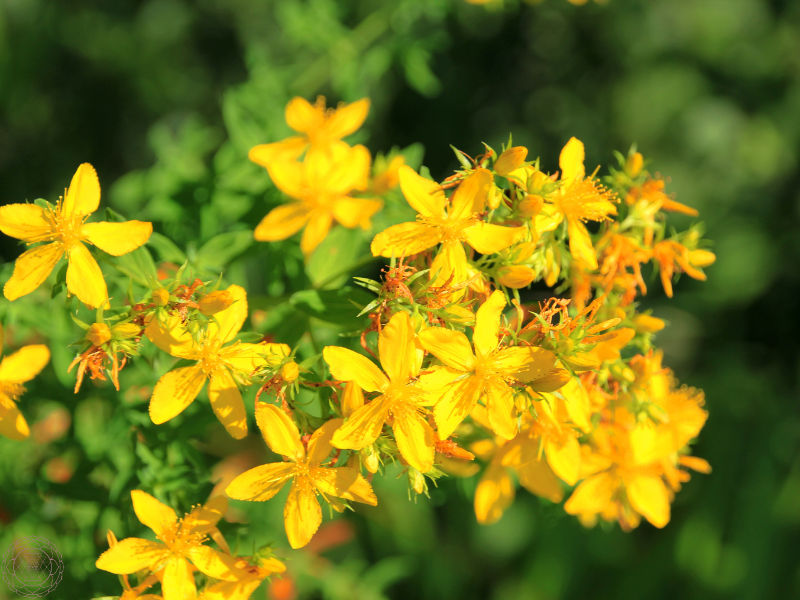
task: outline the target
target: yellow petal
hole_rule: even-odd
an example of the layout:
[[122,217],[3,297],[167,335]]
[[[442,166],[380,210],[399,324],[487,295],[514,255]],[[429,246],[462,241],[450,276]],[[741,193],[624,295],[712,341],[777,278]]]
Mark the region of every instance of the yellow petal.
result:
[[499,341],[499,333],[501,316],[506,305],[506,299],[504,294],[497,289],[478,310],[476,314],[476,324],[473,336],[473,342],[477,351],[484,357],[497,348]]
[[277,406],[259,401],[256,407],[256,421],[266,443],[274,452],[295,460],[302,459],[305,455],[305,451],[301,442],[298,428],[289,416]]
[[380,434],[389,412],[389,404],[384,396],[380,396],[355,411],[349,419],[340,427],[336,431],[331,441],[332,445],[337,448],[359,450],[375,442]]
[[484,399],[487,408],[489,423],[496,434],[506,439],[512,439],[518,431],[517,414],[512,391],[505,382],[499,379],[494,379],[489,382],[486,388]]
[[586,389],[582,387],[579,379],[571,379],[560,391],[566,400],[564,405],[571,421],[586,433],[592,432],[593,428],[591,421],[592,405]]
[[196,600],[196,587],[193,573],[190,565],[187,560],[179,556],[172,555],[168,560],[164,570],[162,582],[163,600]]
[[275,366],[290,354],[291,350],[286,344],[266,344],[237,343],[220,348],[219,356],[229,367],[249,376],[259,367],[267,364]]
[[574,486],[577,482],[580,474],[581,456],[580,445],[576,438],[568,435],[559,443],[554,440],[547,440],[545,443],[545,450],[547,461],[555,474],[570,486]]
[[309,256],[326,237],[330,229],[333,218],[331,213],[326,210],[320,209],[311,213],[302,237],[300,247],[305,256]]
[[0,364],[0,382],[6,381],[22,383],[32,380],[48,364],[50,357],[50,352],[46,345],[30,345],[22,348],[13,354],[5,357]]
[[234,558],[207,546],[197,546],[186,551],[186,557],[203,573],[212,578],[230,581],[236,581],[237,577],[235,573],[237,569]]
[[309,143],[307,136],[293,136],[278,142],[267,144],[257,145],[249,151],[248,156],[251,161],[265,168],[278,161],[292,161],[298,158],[305,150]]
[[371,167],[371,156],[368,149],[362,145],[356,145],[345,152],[343,156],[339,157],[332,163],[324,184],[324,189],[330,194],[336,196],[345,196],[353,190],[363,190],[367,189]]
[[104,306],[108,300],[108,293],[104,278],[99,266],[86,247],[82,243],[78,243],[68,251],[68,266],[66,280],[68,290],[82,302],[92,308]]
[[333,450],[333,446],[331,444],[331,440],[335,432],[343,423],[343,419],[332,419],[324,424],[318,429],[314,433],[309,440],[307,446],[308,464],[313,465],[317,465],[327,458]]
[[471,371],[475,360],[470,343],[463,333],[438,327],[429,327],[420,332],[419,337],[424,349],[431,353],[448,366],[461,371]]
[[353,412],[364,405],[364,396],[361,388],[356,383],[351,381],[346,384],[341,400],[342,415],[346,418],[351,416]]
[[163,538],[174,527],[178,520],[176,514],[172,508],[162,503],[149,494],[140,490],[131,490],[131,496],[134,510],[139,521],[148,527],[159,537]]
[[566,369],[556,368],[546,374],[531,381],[529,386],[529,390],[536,392],[552,393],[562,388],[572,380],[572,376]]
[[408,202],[420,215],[437,218],[442,217],[445,203],[445,195],[438,184],[421,176],[408,166],[402,165],[398,172],[401,189]]
[[191,335],[181,321],[180,314],[175,314],[170,316],[166,323],[162,324],[155,318],[151,318],[145,329],[145,334],[149,340],[162,350],[173,356],[181,358],[189,358],[194,356],[195,343]]
[[564,213],[560,211],[557,207],[551,204],[545,204],[541,209],[541,211],[534,217],[534,226],[537,233],[541,234],[546,232],[555,230],[562,221],[564,217]]
[[423,394],[434,397],[434,405],[438,399],[447,387],[457,379],[462,378],[465,372],[440,365],[435,365],[426,369],[420,376],[414,388],[423,392]]
[[661,477],[638,475],[630,479],[626,479],[626,491],[632,507],[646,518],[655,527],[662,528],[670,521],[670,508],[669,493]]
[[352,197],[343,196],[338,198],[334,201],[332,209],[334,218],[342,225],[351,229],[359,227],[369,228],[370,219],[374,214],[381,210],[383,204],[382,200],[374,199],[350,198]]
[[443,439],[450,437],[458,426],[470,413],[478,402],[481,390],[480,380],[476,377],[469,377],[464,380],[452,383],[444,390],[434,408],[434,415],[439,437]]
[[569,244],[570,252],[574,258],[583,262],[590,270],[596,270],[598,267],[596,256],[589,234],[584,224],[578,219],[574,217],[568,217],[568,226]]
[[[433,286],[455,285],[466,281],[471,277],[465,251],[462,243],[456,240],[450,240],[443,243],[440,251],[431,265],[430,272],[430,277],[434,279]],[[451,294],[451,300],[456,301],[463,296],[463,291]]]
[[379,334],[379,356],[382,367],[391,380],[397,383],[405,382],[410,377],[417,374],[414,367],[416,362],[415,329],[407,312],[397,312],[391,318],[389,322]]
[[122,540],[101,555],[96,562],[96,568],[116,574],[131,574],[143,569],[156,566],[168,553],[168,548],[162,543],[136,538],[127,538]]
[[504,176],[521,167],[524,162],[529,149],[520,146],[515,147],[509,148],[500,155],[494,165],[495,172]]
[[522,265],[509,265],[499,268],[497,282],[504,286],[515,289],[521,289],[526,287],[533,282],[537,274],[535,270],[530,267]]
[[336,346],[328,346],[323,349],[323,357],[329,366],[332,376],[336,379],[342,381],[355,381],[364,391],[371,392],[379,391],[388,386],[389,380],[378,368],[375,364],[365,357],[351,350]]
[[438,244],[442,240],[439,228],[415,222],[409,222],[392,226],[375,236],[371,245],[372,256],[397,257],[407,257],[424,251]]
[[88,163],[83,163],[78,168],[72,179],[63,204],[62,210],[62,214],[66,216],[75,215],[88,215],[96,211],[99,206],[101,192],[98,178],[95,169]]
[[286,502],[284,510],[284,520],[286,533],[291,546],[295,549],[305,546],[317,531],[322,520],[321,508],[309,480],[300,482],[298,477],[293,484]]
[[323,494],[367,504],[373,506],[377,505],[377,499],[370,484],[360,475],[357,469],[346,467],[336,468],[317,468],[312,470],[310,476],[314,484]]
[[176,369],[165,374],[156,384],[150,402],[149,411],[152,422],[156,424],[165,423],[179,414],[195,399],[201,390],[207,378],[200,366],[191,366]]
[[270,211],[261,221],[254,231],[254,238],[258,241],[278,241],[286,239],[299,231],[304,226],[308,219],[309,211],[305,204],[298,202],[290,202],[290,203],[279,206]]
[[274,497],[292,476],[295,464],[287,462],[279,462],[259,466],[249,470],[235,478],[227,487],[225,491],[230,498],[238,500],[257,501],[265,501]]
[[585,175],[584,162],[585,158],[584,144],[572,136],[560,153],[559,162],[561,173],[561,180],[570,182],[575,179],[583,179]]
[[504,375],[510,376],[522,382],[532,381],[546,374],[555,366],[556,358],[554,353],[543,348],[528,346],[521,346],[508,348],[498,352],[493,362],[497,369],[501,369]]
[[340,139],[351,134],[359,129],[368,115],[370,104],[369,98],[364,98],[336,109],[333,115],[329,117],[326,127],[329,138]]
[[477,519],[480,524],[488,525],[496,522],[501,518],[503,513],[513,502],[515,494],[514,485],[506,469],[498,462],[493,461],[486,470],[475,491],[474,507]]
[[564,509],[568,514],[577,515],[589,515],[602,513],[611,502],[618,488],[619,481],[607,472],[603,472],[586,479],[577,487],[564,505]]
[[563,490],[558,480],[544,458],[540,460],[534,456],[534,459],[526,461],[515,467],[518,474],[521,485],[532,494],[545,498],[555,503],[560,502],[563,498]]
[[62,246],[57,243],[50,243],[29,249],[17,258],[12,276],[5,285],[4,292],[7,299],[12,301],[34,291],[45,281],[63,254]]
[[26,439],[29,435],[30,431],[27,422],[17,407],[14,401],[7,397],[4,393],[0,392],[0,434],[12,440],[19,441]]
[[0,207],[0,230],[5,234],[14,238],[26,241],[39,241],[51,233],[50,223],[45,217],[44,208],[31,204],[11,204]]
[[204,505],[195,508],[190,512],[193,523],[190,531],[194,534],[207,534],[211,532],[215,529],[217,524],[224,516],[228,508],[228,502],[226,497],[222,495],[218,495],[207,501]]
[[473,226],[468,228],[463,231],[467,243],[478,252],[486,255],[490,255],[505,249],[524,238],[528,230],[526,227],[508,227],[485,223],[486,222],[478,222]]
[[393,432],[399,450],[404,459],[417,470],[424,473],[431,469],[434,459],[434,451],[433,430],[424,418],[420,416],[418,412],[410,407],[404,407],[404,411],[395,406]]
[[139,221],[128,221],[119,223],[102,222],[85,224],[81,228],[81,236],[102,250],[114,256],[120,256],[131,252],[147,242],[152,232],[152,223]]
[[487,169],[479,168],[459,184],[452,196],[450,200],[451,206],[448,214],[450,220],[458,220],[470,218],[473,213],[482,211],[486,201],[490,187],[493,182],[493,178],[491,174]]
[[290,100],[285,109],[285,118],[287,123],[292,129],[302,132],[310,132],[320,127],[324,123],[325,111],[316,107],[301,97],[295,97]]
[[208,327],[207,336],[210,338],[219,338],[223,344],[231,340],[237,335],[247,318],[248,310],[246,291],[240,286],[236,285],[232,285],[226,288],[234,302],[226,309],[213,315],[217,323],[211,322]]
[[223,425],[228,433],[235,439],[242,439],[247,436],[247,416],[241,394],[230,372],[223,368],[215,371],[210,377],[208,393],[211,406],[218,419]]
[[[275,186],[286,195],[297,200],[302,200],[307,197],[310,193],[306,180],[307,170],[303,163],[292,160],[288,161],[276,161],[267,165],[268,172]],[[282,222],[287,217],[283,217]]]

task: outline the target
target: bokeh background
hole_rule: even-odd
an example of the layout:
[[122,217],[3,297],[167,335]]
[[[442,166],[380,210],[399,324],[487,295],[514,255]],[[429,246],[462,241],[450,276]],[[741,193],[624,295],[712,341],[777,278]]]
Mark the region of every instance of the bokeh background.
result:
[[[408,503],[404,482],[388,477],[377,486],[382,510],[337,521],[316,546],[288,555],[294,583],[261,587],[253,597],[348,599],[410,598],[441,599],[725,598],[752,599],[800,597],[800,428],[798,381],[800,325],[800,3],[789,0],[617,0],[575,7],[565,0],[473,6],[461,0],[69,0],[0,0],[0,202],[57,198],[79,163],[89,161],[99,170],[105,202],[127,217],[151,220],[179,246],[157,245],[159,258],[179,260],[184,254],[211,272],[224,266],[232,280],[246,280],[263,312],[254,327],[294,343],[284,313],[271,320],[272,298],[304,286],[300,254],[279,245],[252,245],[247,233],[279,198],[264,171],[245,160],[249,147],[286,136],[283,108],[289,97],[325,95],[333,102],[372,98],[371,117],[355,139],[375,152],[408,147],[440,179],[457,167],[449,143],[475,155],[482,140],[498,148],[510,133],[552,172],[561,146],[574,134],[587,146],[587,167],[612,164],[614,149],[625,153],[633,143],[669,181],[678,200],[699,209],[718,258],[705,283],[681,279],[670,302],[655,284],[642,304],[671,324],[657,339],[680,380],[705,390],[710,419],[694,451],[714,465],[711,476],[695,476],[677,497],[671,523],[661,532],[646,524],[628,535],[615,527],[586,530],[562,511],[523,492],[497,525],[478,527],[469,500],[474,480],[443,480],[428,500]],[[116,578],[92,568],[110,526],[121,536],[138,533],[125,494],[136,483],[169,493],[189,485],[187,472],[202,472],[223,442],[190,446],[191,430],[172,430],[185,443],[173,453],[151,454],[131,437],[129,424],[146,413],[146,390],[138,397],[134,370],[127,395],[91,385],[74,397],[65,370],[72,350],[54,350],[53,363],[20,404],[34,426],[33,440],[19,445],[0,439],[0,551],[20,532],[46,536],[62,550],[67,568],[64,581],[49,598],[89,598],[119,593]],[[80,335],[64,316],[9,307],[3,299],[3,322],[70,342]],[[250,511],[249,537],[285,546],[278,500]],[[2,260],[11,262],[22,249],[3,235]],[[14,598],[0,583],[0,599]]]

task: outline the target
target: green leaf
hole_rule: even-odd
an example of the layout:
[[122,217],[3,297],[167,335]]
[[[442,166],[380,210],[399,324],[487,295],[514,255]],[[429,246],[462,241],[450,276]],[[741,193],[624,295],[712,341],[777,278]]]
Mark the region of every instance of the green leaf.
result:
[[197,252],[195,260],[203,266],[220,270],[224,267],[232,260],[243,252],[253,244],[253,232],[249,230],[229,232],[217,235],[204,244]]
[[[345,284],[348,280],[347,270],[349,266],[356,266],[364,256],[366,242],[360,231],[337,226],[312,254],[306,265],[306,274],[315,286],[325,281],[327,286],[335,287]],[[333,281],[328,281],[329,277],[336,273],[343,273],[342,276]]]
[[154,261],[149,251],[146,246],[142,246],[134,251],[114,259],[118,269],[127,275],[137,280],[137,282],[144,286],[148,286],[148,282],[154,280],[158,281],[157,270]]
[[308,315],[324,321],[354,329],[361,327],[365,319],[357,316],[362,307],[366,306],[374,297],[364,290],[354,287],[346,286],[341,288],[332,290],[306,290],[295,293],[290,300],[291,304]]
[[154,231],[146,243],[156,249],[161,260],[178,264],[184,264],[187,259],[185,253],[171,240],[165,236]]

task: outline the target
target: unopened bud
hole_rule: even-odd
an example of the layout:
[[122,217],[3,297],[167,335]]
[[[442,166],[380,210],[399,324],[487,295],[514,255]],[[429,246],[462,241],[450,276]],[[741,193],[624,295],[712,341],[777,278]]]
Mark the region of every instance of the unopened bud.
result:
[[642,169],[643,165],[643,157],[641,153],[637,152],[629,156],[626,161],[625,168],[628,175],[633,178],[637,177],[640,173]]
[[218,313],[230,307],[233,302],[233,298],[230,292],[226,290],[220,290],[208,294],[201,298],[198,302],[200,312],[207,317]]
[[112,336],[110,328],[104,323],[93,323],[86,332],[85,338],[91,342],[95,346],[101,346],[110,340]]
[[665,322],[661,319],[645,314],[639,314],[634,317],[633,322],[638,333],[655,333],[665,328]]
[[518,209],[521,215],[525,217],[534,217],[540,213],[545,201],[541,196],[530,194],[525,197],[518,205]]
[[364,448],[360,451],[360,455],[362,463],[368,472],[375,474],[378,470],[379,466],[379,459],[378,454],[375,452],[373,444]]
[[164,288],[160,288],[152,291],[152,298],[155,305],[161,307],[166,306],[169,302],[169,292]]
[[520,289],[526,287],[532,283],[536,276],[536,272],[530,267],[520,265],[502,266],[498,272],[498,282],[503,286],[515,289]]
[[551,393],[563,388],[572,379],[572,375],[565,369],[556,368],[545,375],[529,383],[529,388],[534,391],[538,392]]
[[142,330],[140,326],[133,323],[123,323],[113,327],[112,332],[114,337],[118,339],[128,339],[139,336]]
[[526,412],[530,408],[531,400],[528,394],[522,392],[515,394],[514,398],[514,402],[517,412],[522,413]]
[[502,153],[494,165],[494,169],[497,174],[504,176],[510,173],[521,166],[524,162],[528,152],[527,148],[519,146],[521,147],[513,147],[506,150]]
[[706,267],[714,263],[716,259],[715,254],[709,251],[700,249],[698,250],[694,250],[689,253],[689,262],[694,266],[701,268]]
[[424,493],[425,489],[425,480],[424,475],[414,468],[409,466],[407,473],[409,484],[413,490],[416,494],[420,494]]
[[488,207],[492,210],[496,209],[499,205],[503,196],[503,192],[493,183],[490,188],[487,198],[487,203]]
[[292,361],[284,364],[281,369],[281,375],[284,380],[288,382],[292,382],[298,378],[299,374],[299,368],[297,364]]
[[571,356],[562,359],[562,361],[575,371],[585,371],[594,370],[600,367],[601,364],[597,357],[589,353],[583,352],[579,352]]

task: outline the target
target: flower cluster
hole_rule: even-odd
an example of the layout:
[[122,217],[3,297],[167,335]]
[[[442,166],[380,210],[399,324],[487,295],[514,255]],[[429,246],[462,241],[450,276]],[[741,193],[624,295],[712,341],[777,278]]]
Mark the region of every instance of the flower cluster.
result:
[[[147,290],[137,298],[129,288],[125,305],[112,304],[100,268],[84,244],[90,242],[112,258],[138,249],[151,235],[149,222],[84,223],[97,208],[101,193],[94,169],[82,164],[60,203],[0,207],[0,230],[34,246],[21,256],[4,292],[11,301],[40,287],[61,257],[67,255],[66,296],[96,310],[93,323],[72,317],[85,334],[78,342],[76,393],[87,370],[94,380],[109,377],[119,390],[119,371],[148,343],[179,362],[155,383],[149,405],[151,423],[161,425],[183,413],[205,388],[214,414],[233,439],[245,439],[249,432],[244,390],[255,387],[254,418],[267,447],[282,459],[236,473],[223,487],[229,499],[268,502],[289,484],[283,522],[291,548],[307,546],[323,520],[321,500],[340,513],[354,503],[377,505],[371,479],[394,465],[407,474],[410,494],[427,494],[429,484],[444,476],[473,477],[484,467],[473,499],[478,522],[495,523],[514,499],[516,483],[547,501],[560,504],[588,526],[602,519],[632,530],[644,518],[658,528],[669,522],[671,501],[692,470],[710,473],[708,462],[691,455],[689,444],[706,423],[702,391],[678,385],[652,341],[665,322],[639,309],[637,301],[647,290],[642,269],[652,264],[670,298],[678,273],[700,280],[715,256],[704,247],[699,224],[681,233],[667,233],[666,212],[697,213],[666,195],[664,180],[645,171],[643,155],[633,151],[602,180],[584,168],[584,144],[572,137],[559,155],[559,171],[549,172],[522,147],[510,143],[499,153],[488,147],[475,159],[457,150],[460,169],[440,183],[404,164],[402,156],[382,160],[374,173],[368,149],[341,141],[362,126],[370,104],[366,99],[331,110],[296,97],[286,108],[287,123],[300,135],[251,149],[250,156],[290,200],[270,211],[254,231],[256,241],[282,241],[303,230],[298,244],[307,257],[314,253],[333,225],[370,230],[370,219],[388,202],[407,203],[417,217],[374,233],[371,254],[390,260],[381,280],[354,278],[375,297],[351,311],[363,319],[363,329],[309,355],[276,340],[240,333],[249,315],[246,289],[193,277],[187,265],[146,282]],[[143,491],[133,490],[133,509],[160,541],[109,536],[110,549],[97,561],[97,567],[123,576],[123,598],[158,598],[144,591],[160,583],[163,598],[204,598],[246,599],[264,578],[284,569],[265,549],[247,558],[234,557],[216,526],[226,511],[227,499],[217,495],[178,521],[174,511]],[[14,400],[50,357],[45,346],[28,346],[0,364],[0,432],[17,440],[28,433]],[[298,395],[312,391],[324,399],[324,415],[309,414]],[[528,300],[530,286],[555,288],[554,296],[538,304]]]

